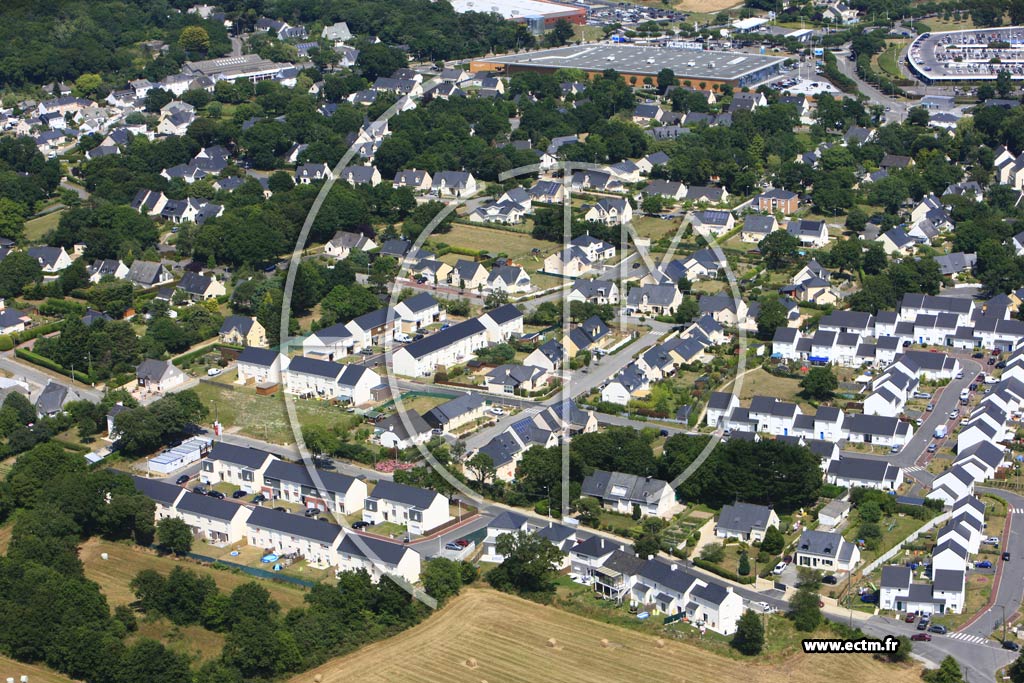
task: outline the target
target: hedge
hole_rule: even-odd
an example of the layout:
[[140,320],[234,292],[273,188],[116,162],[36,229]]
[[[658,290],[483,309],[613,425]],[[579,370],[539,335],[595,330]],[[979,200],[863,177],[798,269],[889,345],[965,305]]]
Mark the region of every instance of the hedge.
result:
[[34,364],[48,369],[86,384],[91,384],[95,381],[88,375],[76,370],[74,372],[60,365],[54,361],[39,354],[20,348],[15,350],[15,356]]
[[700,558],[694,558],[692,561],[694,565],[711,572],[728,580],[743,584],[753,584],[756,579],[752,576],[742,577],[715,564]]
[[13,333],[11,336],[16,345],[60,329],[63,325],[64,319],[32,327],[24,331]]
[[175,366],[182,367],[189,364],[193,360],[206,354],[214,350],[218,350],[223,348],[240,351],[245,347],[217,342],[207,345],[181,355],[173,359],[172,362]]

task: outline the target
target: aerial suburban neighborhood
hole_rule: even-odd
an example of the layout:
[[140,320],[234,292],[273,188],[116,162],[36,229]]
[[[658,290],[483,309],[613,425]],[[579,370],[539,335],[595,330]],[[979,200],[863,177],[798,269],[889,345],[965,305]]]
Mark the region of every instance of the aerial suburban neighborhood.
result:
[[1024,0],[635,0],[453,0],[351,0],[14,2],[0,13],[0,263],[0,680],[57,682],[426,681],[674,680],[1024,683],[1024,37]]

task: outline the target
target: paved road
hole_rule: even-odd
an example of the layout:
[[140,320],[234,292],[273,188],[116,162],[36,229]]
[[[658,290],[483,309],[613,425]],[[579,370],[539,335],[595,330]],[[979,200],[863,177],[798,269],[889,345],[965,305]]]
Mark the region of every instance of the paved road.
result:
[[[1007,562],[999,560],[996,596],[992,605],[961,632],[971,635],[986,637],[994,631],[1002,628],[1004,617],[1009,620],[1020,609],[1024,591],[1024,522],[1024,496],[1006,490],[977,487],[977,491],[998,496],[1006,500],[1010,511],[1008,518],[1010,529],[1009,533],[1001,539],[1001,550],[1011,552],[1011,560]],[[1014,509],[1022,512],[1012,513]]]
[[79,185],[63,180],[60,183],[60,187],[64,189],[73,191],[84,201],[89,199],[90,193]]
[[859,91],[867,95],[871,104],[880,104],[887,107],[885,117],[891,121],[901,121],[905,119],[907,110],[914,104],[906,101],[894,98],[884,93],[874,86],[861,79],[856,72],[856,63],[846,58],[849,53],[849,48],[836,52],[836,59],[839,71],[857,83]]
[[5,352],[0,355],[0,368],[11,373],[14,379],[25,381],[41,390],[49,381],[71,387],[80,395],[90,401],[97,402],[103,398],[103,392],[59,374],[47,372],[35,366],[17,359],[12,352]]

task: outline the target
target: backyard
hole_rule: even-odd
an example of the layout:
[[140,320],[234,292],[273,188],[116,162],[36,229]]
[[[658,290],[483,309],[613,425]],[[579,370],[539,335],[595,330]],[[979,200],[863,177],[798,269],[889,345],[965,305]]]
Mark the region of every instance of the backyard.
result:
[[[209,421],[218,419],[225,429],[274,443],[285,444],[294,443],[294,437],[287,413],[283,395],[259,396],[252,387],[236,387],[229,384],[201,381],[194,390],[210,411]],[[295,399],[294,403],[299,423],[304,426],[314,425],[332,428],[355,430],[362,420],[357,416],[347,413],[345,409],[322,401],[307,399]]]
[[63,210],[56,210],[38,217],[25,221],[24,233],[25,239],[30,242],[36,242],[43,241],[49,233],[56,228],[60,220]]

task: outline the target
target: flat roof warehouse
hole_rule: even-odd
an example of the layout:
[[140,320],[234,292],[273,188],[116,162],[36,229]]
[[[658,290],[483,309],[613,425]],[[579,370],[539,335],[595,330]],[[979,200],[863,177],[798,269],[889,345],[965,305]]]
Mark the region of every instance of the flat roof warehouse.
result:
[[521,70],[556,70],[562,68],[580,69],[590,73],[599,73],[611,68],[624,75],[655,76],[664,68],[671,69],[679,81],[689,80],[695,86],[701,81],[709,83],[727,83],[739,87],[757,84],[776,75],[786,58],[745,53],[637,46],[602,44],[565,47],[507,56],[482,59],[473,62],[473,69],[477,71],[504,67],[509,73]]

